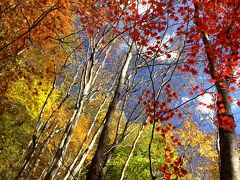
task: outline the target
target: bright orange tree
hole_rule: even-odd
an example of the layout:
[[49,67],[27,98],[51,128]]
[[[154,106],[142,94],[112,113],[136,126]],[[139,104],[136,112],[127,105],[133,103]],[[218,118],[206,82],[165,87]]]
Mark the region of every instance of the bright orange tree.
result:
[[29,47],[34,46],[37,48],[42,48],[53,43],[52,39],[58,39],[70,33],[73,26],[73,22],[71,18],[72,14],[72,7],[70,1],[22,1],[16,0],[10,1],[4,0],[0,2],[1,9],[1,13],[0,17],[1,21],[0,26],[0,61],[1,65],[0,69],[1,73],[0,82],[1,82],[0,89],[1,94],[4,94],[8,87],[10,80],[16,80],[22,73],[21,68],[26,65],[28,69],[33,68],[22,62],[19,56],[27,52]]

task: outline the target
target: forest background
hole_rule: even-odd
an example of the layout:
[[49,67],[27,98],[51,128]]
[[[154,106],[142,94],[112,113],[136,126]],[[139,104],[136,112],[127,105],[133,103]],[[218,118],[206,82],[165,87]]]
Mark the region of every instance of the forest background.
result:
[[239,154],[239,111],[240,101],[239,96],[240,78],[239,57],[240,27],[239,0],[222,0],[218,1],[202,0],[137,0],[121,0],[117,1],[99,0],[10,0],[1,0],[0,5],[0,131],[0,179],[87,179],[91,180],[98,179],[211,179],[236,180],[240,179]]

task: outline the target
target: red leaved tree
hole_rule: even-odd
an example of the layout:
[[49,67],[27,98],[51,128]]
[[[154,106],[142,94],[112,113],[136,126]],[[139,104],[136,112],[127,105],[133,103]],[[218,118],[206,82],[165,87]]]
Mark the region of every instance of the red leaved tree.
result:
[[[239,10],[239,1],[198,1],[195,0],[187,2],[185,1],[181,4],[179,4],[178,13],[181,14],[181,18],[193,22],[189,29],[186,28],[188,22],[182,24],[177,35],[187,35],[189,38],[188,42],[190,47],[187,53],[187,65],[179,67],[184,73],[192,69],[198,70],[201,64],[205,66],[204,71],[205,74],[209,74],[211,78],[209,82],[214,84],[216,90],[215,95],[217,100],[215,109],[216,115],[216,119],[215,123],[217,124],[219,129],[220,149],[220,178],[225,180],[230,179],[239,179],[240,177],[239,160],[237,150],[236,132],[235,131],[236,126],[231,108],[232,100],[230,92],[234,91],[235,87],[239,87],[239,62],[240,64],[239,55],[239,42],[240,38],[239,33],[240,27]],[[202,59],[202,64],[199,63],[199,54]]]

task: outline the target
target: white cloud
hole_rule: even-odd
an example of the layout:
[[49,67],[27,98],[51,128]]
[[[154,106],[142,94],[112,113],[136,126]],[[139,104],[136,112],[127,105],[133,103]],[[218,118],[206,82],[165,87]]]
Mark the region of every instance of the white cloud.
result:
[[233,111],[234,112],[239,110],[239,106],[237,104],[238,99],[235,97],[233,100],[232,107],[231,107]]
[[139,3],[138,8],[138,13],[141,14],[145,13],[148,9],[150,5],[148,3],[145,5],[144,5],[141,3]]
[[185,102],[189,100],[189,98],[187,97],[183,97],[181,98],[182,102]]
[[214,110],[207,107],[205,107],[209,105],[212,105],[213,103],[212,99],[212,95],[208,93],[207,93],[203,95],[198,97],[199,102],[201,102],[207,105],[205,106],[205,105],[198,104],[196,109],[203,113],[209,114],[213,115],[214,114]]

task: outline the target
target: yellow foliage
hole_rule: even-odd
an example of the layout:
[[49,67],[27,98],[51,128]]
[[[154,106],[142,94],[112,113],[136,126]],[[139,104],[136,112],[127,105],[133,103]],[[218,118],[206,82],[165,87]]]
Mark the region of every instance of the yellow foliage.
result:
[[177,133],[180,138],[181,144],[186,147],[190,146],[193,147],[198,147],[197,150],[199,153],[209,159],[219,158],[218,157],[218,156],[215,149],[214,144],[216,140],[216,139],[213,134],[209,133],[203,133],[199,128],[196,123],[192,122],[189,120],[187,120],[184,124],[184,129],[179,129],[177,132]]
[[[199,155],[205,157],[208,163],[207,164],[203,164],[197,168],[198,173],[196,174],[202,173],[200,172],[204,173],[208,172],[210,178],[211,177],[217,177],[219,172],[218,171],[218,155],[216,149],[216,138],[213,133],[207,132],[202,132],[201,130],[195,122],[191,122],[191,117],[187,117],[189,118],[184,122],[184,126],[182,129],[178,129],[177,132],[177,136],[178,134],[181,143],[185,149],[184,151],[186,156],[185,158],[190,162],[191,162],[194,157]],[[190,148],[190,153],[186,153]]]
[[[52,87],[52,82],[47,79],[39,79],[38,77],[34,76],[34,78],[31,78],[31,83],[28,81],[23,77],[17,81],[12,83],[6,95],[10,98],[11,98],[17,101],[26,107],[27,110],[34,120],[35,119],[37,118],[46,99],[48,94],[50,91]],[[45,115],[49,115],[50,112],[53,107],[54,102],[58,96],[57,90],[56,92],[55,90],[48,102],[47,109],[46,107]]]

